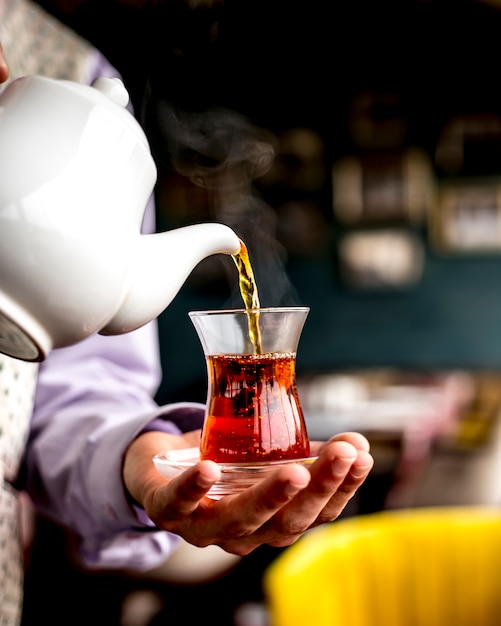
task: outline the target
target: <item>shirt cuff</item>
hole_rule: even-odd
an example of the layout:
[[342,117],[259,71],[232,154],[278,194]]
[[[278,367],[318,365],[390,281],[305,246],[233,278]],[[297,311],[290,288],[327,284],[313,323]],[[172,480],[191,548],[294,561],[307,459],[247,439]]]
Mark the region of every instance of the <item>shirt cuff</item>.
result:
[[172,434],[172,424],[178,427],[181,432],[184,433],[194,430],[201,429],[204,421],[204,408],[202,405],[198,407],[187,407],[171,412],[164,417],[160,416],[153,419],[147,424],[143,428],[139,434],[156,431]]

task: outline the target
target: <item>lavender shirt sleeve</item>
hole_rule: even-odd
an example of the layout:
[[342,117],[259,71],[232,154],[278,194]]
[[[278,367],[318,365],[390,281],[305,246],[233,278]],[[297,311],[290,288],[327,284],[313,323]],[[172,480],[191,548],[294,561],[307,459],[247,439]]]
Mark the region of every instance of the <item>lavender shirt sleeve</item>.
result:
[[[22,484],[42,514],[74,530],[81,539],[81,556],[88,566],[128,568],[147,570],[162,563],[180,539],[169,533],[157,530],[143,512],[132,507],[126,495],[121,476],[123,455],[130,442],[144,429],[159,428],[166,432],[179,434],[186,423],[200,426],[203,416],[203,406],[191,403],[179,403],[164,407],[157,406],[153,398],[161,377],[156,323],[152,322],[134,332],[114,337],[93,336],[77,345],[53,351],[40,367],[35,407],[22,475]],[[117,76],[117,72],[96,51],[89,76],[89,82],[98,75]],[[154,230],[154,205],[150,200],[143,226],[145,233]]]
[[190,422],[199,427],[203,418],[204,406],[193,403],[178,403],[159,408],[151,398],[158,380],[157,340],[154,323],[133,332],[115,337],[94,336],[75,346],[53,351],[41,366],[32,426],[25,459],[26,489],[41,513],[73,529],[81,538],[81,555],[87,566],[122,567],[147,570],[158,565],[166,559],[178,540],[174,535],[157,530],[144,514],[132,507],[126,495],[121,476],[123,455],[130,442],[141,432],[153,428],[175,434],[182,432],[176,423]]

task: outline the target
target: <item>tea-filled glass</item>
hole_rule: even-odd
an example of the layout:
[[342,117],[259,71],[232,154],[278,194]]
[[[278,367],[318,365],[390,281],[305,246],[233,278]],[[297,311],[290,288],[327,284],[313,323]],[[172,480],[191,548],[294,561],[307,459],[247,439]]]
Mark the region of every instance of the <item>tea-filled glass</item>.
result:
[[207,365],[208,386],[205,418],[200,445],[200,458],[213,460],[219,463],[255,463],[308,458],[309,454],[309,440],[296,385],[296,352],[304,324],[309,311],[309,307],[275,307],[271,308],[194,311],[189,313],[202,345]]

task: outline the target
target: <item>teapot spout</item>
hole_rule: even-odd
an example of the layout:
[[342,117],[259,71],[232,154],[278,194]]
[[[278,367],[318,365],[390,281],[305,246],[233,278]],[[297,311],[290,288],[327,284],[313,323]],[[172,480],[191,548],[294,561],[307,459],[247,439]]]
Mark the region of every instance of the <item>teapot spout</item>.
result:
[[137,236],[135,248],[131,251],[128,288],[125,292],[124,299],[118,311],[110,322],[99,333],[103,335],[116,335],[132,331],[144,325],[157,317],[164,311],[176,295],[196,265],[208,256],[221,253],[230,255],[237,254],[240,250],[240,239],[232,229],[220,223],[203,223],[183,227],[160,233]]

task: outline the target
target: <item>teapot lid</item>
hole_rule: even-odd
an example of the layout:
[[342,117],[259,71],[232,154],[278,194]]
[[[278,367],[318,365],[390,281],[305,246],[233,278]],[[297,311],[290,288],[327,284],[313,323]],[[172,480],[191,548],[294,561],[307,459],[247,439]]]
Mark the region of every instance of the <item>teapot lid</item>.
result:
[[143,129],[132,114],[127,108],[130,99],[129,94],[124,84],[120,78],[116,77],[100,77],[93,81],[90,88],[86,85],[66,80],[60,80],[37,76],[32,76],[31,78],[52,81],[72,90],[89,99],[119,116],[122,120],[144,145],[149,151],[149,144]]
[[[126,107],[129,101],[129,95],[120,79],[101,77],[91,85],[36,75],[28,75],[14,80],[0,94],[0,163],[2,171],[2,185],[0,189],[0,206],[5,207],[18,200],[21,194],[24,198],[65,171],[69,163],[79,154],[92,162],[92,152],[97,150],[102,159],[106,153],[110,165],[115,162],[117,166],[128,159],[133,150],[150,170],[155,168],[146,134],[134,116]],[[116,147],[127,143],[127,152],[117,152]],[[19,173],[24,171],[29,174],[20,179]]]

